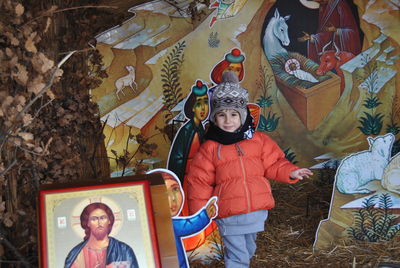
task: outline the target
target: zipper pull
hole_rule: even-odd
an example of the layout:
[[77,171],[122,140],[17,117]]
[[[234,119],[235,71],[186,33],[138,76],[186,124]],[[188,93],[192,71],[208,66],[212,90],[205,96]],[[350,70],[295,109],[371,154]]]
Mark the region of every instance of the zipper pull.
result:
[[235,146],[239,156],[243,156],[244,154],[239,144],[237,143],[236,142]]

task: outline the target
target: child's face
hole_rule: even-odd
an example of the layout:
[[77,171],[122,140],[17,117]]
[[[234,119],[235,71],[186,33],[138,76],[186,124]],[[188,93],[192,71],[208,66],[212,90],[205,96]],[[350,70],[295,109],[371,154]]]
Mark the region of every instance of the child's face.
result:
[[172,176],[168,174],[165,179],[164,177],[167,190],[169,201],[171,215],[172,217],[177,216],[183,204],[183,198],[180,187],[178,183]]
[[230,109],[226,109],[220,111],[215,114],[215,121],[217,126],[221,129],[227,132],[235,132],[241,125],[241,121],[240,114],[236,110]]

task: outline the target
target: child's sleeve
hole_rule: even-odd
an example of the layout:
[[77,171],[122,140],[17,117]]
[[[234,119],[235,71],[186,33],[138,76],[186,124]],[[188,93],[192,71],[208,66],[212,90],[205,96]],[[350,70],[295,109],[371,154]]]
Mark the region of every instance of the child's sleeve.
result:
[[190,215],[195,213],[207,204],[208,200],[212,197],[215,184],[215,167],[210,157],[212,154],[211,152],[207,151],[204,145],[202,145],[199,150],[196,154],[191,164],[189,172],[186,178],[187,182],[187,189],[186,198],[187,198]]
[[299,167],[293,164],[285,158],[285,154],[275,142],[267,135],[263,134],[263,144],[262,157],[265,170],[264,174],[267,179],[272,179],[283,182],[288,183],[294,183],[298,181],[298,179],[290,179],[290,173],[295,170],[299,169]]

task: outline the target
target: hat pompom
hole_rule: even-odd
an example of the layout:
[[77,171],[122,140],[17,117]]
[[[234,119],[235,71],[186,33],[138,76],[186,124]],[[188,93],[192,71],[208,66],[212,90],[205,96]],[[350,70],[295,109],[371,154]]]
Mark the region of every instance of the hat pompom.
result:
[[192,92],[197,96],[202,96],[206,94],[207,94],[208,89],[206,85],[200,80],[197,80],[195,84],[195,85],[192,86]]
[[243,55],[242,55],[240,50],[236,48],[233,48],[230,53],[226,54],[225,58],[228,62],[233,63],[242,63],[244,60],[245,59]]
[[239,81],[238,77],[235,73],[231,71],[227,71],[222,74],[222,82],[239,83]]

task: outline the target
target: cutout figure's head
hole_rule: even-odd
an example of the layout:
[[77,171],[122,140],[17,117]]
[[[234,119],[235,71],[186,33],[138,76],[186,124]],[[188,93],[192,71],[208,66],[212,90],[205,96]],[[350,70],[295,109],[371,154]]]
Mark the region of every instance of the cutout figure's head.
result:
[[213,69],[211,73],[211,79],[214,83],[219,84],[222,82],[222,76],[224,72],[230,71],[235,73],[241,82],[244,76],[244,67],[243,63],[245,59],[244,55],[241,53],[240,49],[235,48],[230,51],[232,52],[226,54],[223,60],[216,65]]
[[197,80],[195,85],[193,85],[191,92],[185,103],[184,110],[186,116],[190,119],[194,119],[195,123],[198,124],[208,118],[209,111],[209,107],[208,88],[201,80]]
[[174,217],[179,215],[183,207],[184,199],[184,193],[182,189],[181,184],[178,178],[172,171],[164,169],[156,169],[151,171],[147,174],[156,173],[157,173],[161,174],[166,186],[168,195],[171,216]]

